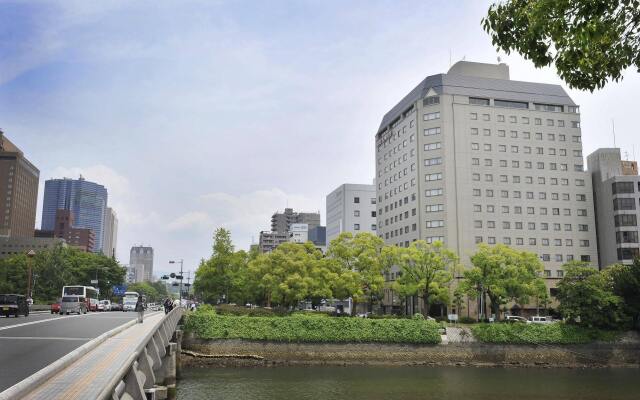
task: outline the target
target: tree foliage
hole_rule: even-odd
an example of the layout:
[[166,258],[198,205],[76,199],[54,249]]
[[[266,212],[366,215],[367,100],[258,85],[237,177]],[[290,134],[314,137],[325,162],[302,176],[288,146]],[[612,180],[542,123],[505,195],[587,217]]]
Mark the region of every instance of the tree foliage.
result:
[[428,317],[430,306],[433,302],[449,303],[449,287],[454,271],[458,265],[458,259],[454,252],[444,247],[443,243],[438,241],[433,244],[428,244],[425,240],[414,241],[408,248],[397,248],[398,255],[397,260],[402,275],[393,283],[393,289],[403,296],[419,296],[424,302],[423,315]]
[[[126,273],[124,268],[111,258],[100,254],[83,252],[71,247],[57,246],[51,249],[39,252],[33,257],[32,264],[34,302],[52,302],[61,296],[62,287],[66,285],[80,285],[93,286],[90,281],[97,278],[99,282],[97,286],[100,291],[100,298],[111,298],[113,286],[123,284]],[[26,294],[27,287],[28,259],[26,255],[20,254],[0,261],[0,292]]]
[[504,245],[489,246],[481,243],[477,252],[470,257],[473,267],[464,272],[465,279],[462,284],[467,293],[489,298],[492,312],[499,320],[500,316],[500,306],[510,301],[522,304],[528,302],[531,295],[535,294],[535,289],[539,284],[540,277],[543,267],[536,254],[523,251],[518,251]]
[[384,285],[383,273],[386,266],[381,255],[384,244],[382,239],[370,233],[360,233],[354,236],[349,232],[343,232],[331,242],[326,256],[339,266],[339,275],[347,280],[357,279],[357,288],[353,288],[351,295],[354,301],[353,311],[355,311],[355,303],[366,301],[372,303],[381,298]]
[[637,329],[640,328],[640,259],[637,257],[632,265],[614,265],[606,268],[604,272],[611,280],[613,293],[622,299],[624,311],[631,321],[632,326]]
[[493,44],[508,54],[514,50],[533,62],[537,68],[555,64],[561,78],[572,88],[593,90],[602,87],[611,79],[615,81],[622,79],[622,71],[631,66],[635,66],[640,73],[640,0],[598,0],[594,1],[574,0],[509,0],[491,5],[487,15],[482,22],[484,28],[491,36]]
[[602,273],[582,262],[574,261],[564,265],[565,275],[558,285],[558,299],[560,303],[559,310],[569,323],[579,323],[588,327],[607,328],[614,328],[619,327],[625,318],[622,299],[613,293],[613,281],[609,274]]

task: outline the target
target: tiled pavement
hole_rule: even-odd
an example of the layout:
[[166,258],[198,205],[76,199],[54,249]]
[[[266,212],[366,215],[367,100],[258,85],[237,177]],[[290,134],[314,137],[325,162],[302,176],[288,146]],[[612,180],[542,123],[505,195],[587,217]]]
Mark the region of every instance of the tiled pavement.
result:
[[158,313],[145,317],[143,324],[136,324],[101,343],[94,349],[44,383],[26,396],[25,399],[40,399],[44,400],[61,399],[67,400],[78,399],[96,399],[104,387],[145,338],[148,333],[153,330],[163,317],[165,313]]

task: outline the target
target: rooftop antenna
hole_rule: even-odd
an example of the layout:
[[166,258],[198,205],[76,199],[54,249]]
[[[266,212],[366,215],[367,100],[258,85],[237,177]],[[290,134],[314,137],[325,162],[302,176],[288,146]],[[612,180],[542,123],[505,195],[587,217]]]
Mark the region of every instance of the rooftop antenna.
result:
[[613,140],[614,148],[616,148],[616,144],[615,129],[614,119],[611,120],[612,124],[612,130]]

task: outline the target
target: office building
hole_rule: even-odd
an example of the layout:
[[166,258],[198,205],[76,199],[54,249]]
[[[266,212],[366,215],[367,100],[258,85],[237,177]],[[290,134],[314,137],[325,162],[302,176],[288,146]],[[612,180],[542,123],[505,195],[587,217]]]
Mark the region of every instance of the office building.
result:
[[326,197],[326,242],[328,244],[342,232],[350,232],[354,234],[365,232],[370,232],[376,234],[377,229],[376,192],[375,184],[342,184]]
[[271,224],[271,232],[285,233],[290,231],[290,225],[295,223],[306,224],[312,229],[320,225],[320,214],[318,213],[294,212],[292,208],[285,208],[284,212],[282,213],[277,212],[272,215]]
[[510,80],[508,66],[460,61],[446,73],[427,77],[384,116],[375,137],[376,153],[377,233],[388,245],[407,246],[417,238],[430,242],[441,241],[459,254],[462,264],[470,265],[469,255],[475,252],[479,243],[502,244],[538,254],[544,265],[544,274],[550,287],[563,275],[562,264],[572,260],[581,260],[596,264],[598,259],[591,179],[583,166],[579,108],[561,86]]
[[26,159],[22,151],[4,136],[0,129],[0,194],[2,198],[0,202],[0,237],[34,237],[38,190],[39,170]]
[[321,247],[326,247],[327,243],[326,236],[326,226],[318,226],[308,231],[308,240],[315,244],[316,246]]
[[295,243],[306,243],[309,239],[309,228],[308,224],[301,224],[295,223],[290,225],[289,241]]
[[103,254],[107,256],[115,259],[116,255],[118,222],[117,216],[115,212],[111,207],[107,207],[105,215],[105,221],[104,226],[105,228],[103,248]]
[[91,229],[85,228],[78,228],[74,227],[74,215],[68,210],[60,209],[56,211],[56,220],[53,233],[53,237],[64,239],[68,245],[79,249],[86,252],[89,252],[93,251],[95,244],[95,234]]
[[95,235],[95,241],[94,252],[102,252],[104,243],[104,232],[105,214],[107,210],[107,191],[105,187],[96,183],[86,181],[82,176],[78,179],[53,179],[45,181],[42,216],[42,230],[54,230],[56,212],[60,209],[68,210],[73,214],[75,227],[91,229]]
[[133,246],[130,251],[130,257],[129,268],[133,269],[136,282],[144,281],[149,282],[153,280],[153,248],[144,246]]
[[604,268],[610,265],[618,263],[631,264],[635,258],[640,256],[638,232],[638,213],[640,209],[640,178],[636,161],[626,161],[621,159],[620,148],[602,148],[587,156],[588,170],[591,174],[594,195],[595,213],[596,218],[599,261],[600,268]]
[[289,241],[289,231],[281,232],[265,231],[261,231],[259,238],[258,249],[260,253],[265,253],[270,252],[276,248],[279,244],[285,243]]

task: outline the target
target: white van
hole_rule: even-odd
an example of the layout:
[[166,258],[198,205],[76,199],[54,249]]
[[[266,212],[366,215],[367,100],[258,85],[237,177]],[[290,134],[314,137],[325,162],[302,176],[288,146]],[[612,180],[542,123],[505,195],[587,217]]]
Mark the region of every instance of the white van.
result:
[[531,323],[542,324],[549,324],[554,322],[553,318],[549,316],[532,316],[530,321]]

